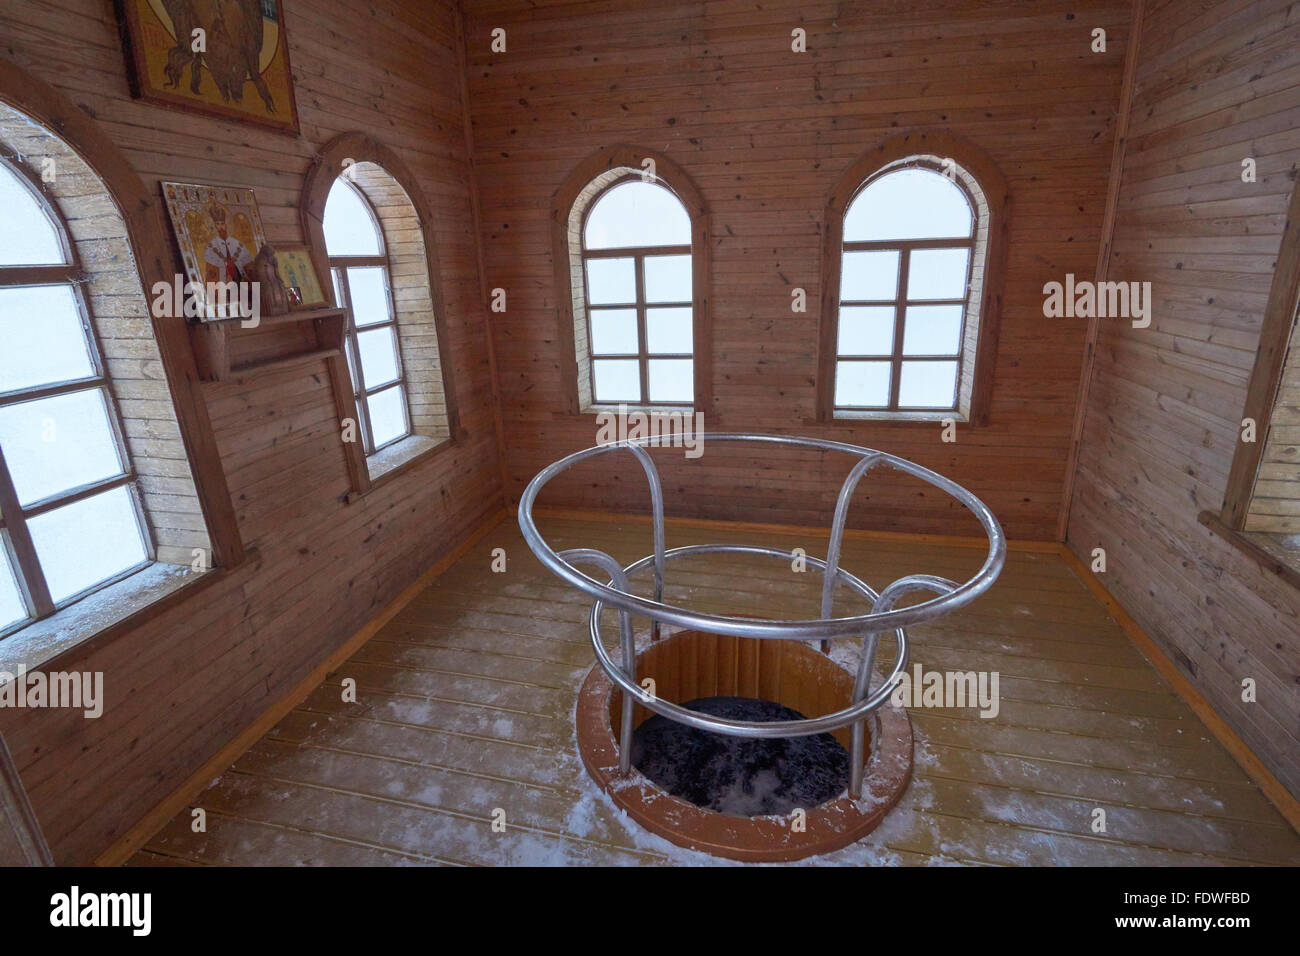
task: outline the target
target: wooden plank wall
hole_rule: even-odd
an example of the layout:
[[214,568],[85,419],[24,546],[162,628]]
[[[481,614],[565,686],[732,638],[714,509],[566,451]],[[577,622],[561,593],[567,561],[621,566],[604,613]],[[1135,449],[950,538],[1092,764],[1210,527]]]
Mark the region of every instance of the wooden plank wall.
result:
[[111,0],[27,0],[0,4],[0,54],[56,86],[101,123],[149,185],[161,179],[248,185],[256,190],[270,241],[300,241],[298,193],[314,150],[341,131],[364,130],[400,153],[441,215],[433,225],[451,340],[443,344],[444,361],[454,363],[464,437],[457,445],[346,506],[348,480],[324,362],[207,388],[208,406],[246,545],[260,551],[261,565],[235,573],[149,625],[89,654],[77,668],[105,671],[106,713],[95,721],[67,711],[3,711],[0,723],[56,857],[62,863],[88,862],[374,615],[468,531],[500,507],[501,496],[483,307],[477,267],[461,89],[457,13],[451,2],[402,3],[397,0],[288,0],[285,8],[302,130],[300,139],[130,100]]
[[[569,2],[539,6],[511,0],[470,0],[466,5],[471,119],[482,201],[488,285],[508,290],[506,313],[492,316],[506,425],[511,493],[560,454],[595,444],[593,418],[562,416],[561,363],[573,362],[573,344],[556,331],[556,304],[569,290],[555,288],[548,230],[552,194],[579,162],[600,147],[621,142],[667,153],[692,176],[711,212],[714,406],[706,410],[706,429],[773,431],[832,437],[898,452],[955,478],[987,500],[1013,537],[1049,539],[1055,532],[1085,331],[1084,320],[1044,320],[1042,284],[1070,273],[1090,275],[1095,264],[1130,10],[1127,0],[1068,6],[1045,2],[922,0],[880,3],[728,0],[709,2]],[[791,313],[791,289],[802,286],[818,302],[821,217],[828,193],[847,166],[866,149],[912,128],[945,128],[976,142],[999,163],[1009,181],[1013,204],[1001,348],[988,427],[959,429],[957,444],[942,444],[939,423],[815,425],[816,312]],[[847,463],[810,456],[762,456],[718,445],[693,462],[664,468],[672,513],[804,524],[827,524]],[[853,524],[918,532],[979,533],[974,521],[912,480],[872,475],[859,493]],[[591,464],[545,499],[553,505],[648,510],[644,482],[629,459]],[[1107,30],[1107,52],[1089,51],[1094,27]],[[806,29],[808,53],[791,52],[791,31]],[[491,30],[506,29],[507,52],[490,52]]]
[[[1070,547],[1090,561],[1093,547],[1107,549],[1104,583],[1243,739],[1295,795],[1300,789],[1300,594],[1196,521],[1200,510],[1220,511],[1288,202],[1300,156],[1300,9],[1290,2],[1151,2],[1145,11],[1109,278],[1153,283],[1154,315],[1150,328],[1136,330],[1126,321],[1105,321],[1101,327],[1068,533]],[[1257,682],[1257,703],[1242,703],[1242,682],[1247,677]],[[1257,162],[1257,182],[1242,182],[1242,159]]]

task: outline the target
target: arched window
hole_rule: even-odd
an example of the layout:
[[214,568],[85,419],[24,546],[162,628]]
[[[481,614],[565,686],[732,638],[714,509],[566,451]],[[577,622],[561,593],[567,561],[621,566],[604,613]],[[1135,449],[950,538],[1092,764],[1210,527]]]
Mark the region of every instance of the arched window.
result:
[[330,274],[336,302],[347,311],[345,357],[327,360],[343,420],[357,419],[361,441],[344,441],[354,493],[363,494],[381,477],[392,476],[452,441],[459,432],[452,367],[445,354],[446,329],[438,280],[438,259],[431,225],[435,214],[413,173],[393,150],[361,133],[342,133],[323,146],[305,181],[300,210],[304,230],[317,265]]
[[592,390],[594,404],[690,405],[694,402],[691,228],[689,215],[680,200],[663,184],[638,178],[619,181],[601,191],[587,209],[582,234],[582,259],[587,309]]
[[831,340],[822,344],[830,359],[830,407],[834,417],[969,418],[976,393],[982,326],[988,326],[987,278],[992,210],[985,188],[973,173],[952,156],[913,152],[882,163],[863,177],[858,164],[851,192],[841,186],[835,196],[847,196],[841,209],[833,196],[831,215],[837,236],[828,271],[835,292],[829,304]]
[[135,475],[123,445],[121,424],[104,375],[103,362],[91,331],[77,265],[65,231],[34,184],[14,166],[0,160],[0,343],[0,505],[7,552],[0,575],[0,630],[49,614],[93,589],[143,566],[151,558],[152,546],[135,491]]
[[335,180],[326,202],[323,221],[325,240],[336,299],[348,312],[346,343],[348,362],[367,455],[373,454],[411,434],[406,384],[398,338],[397,319],[393,303],[389,268],[382,230],[367,199],[344,175]]
[[210,545],[167,383],[157,375],[162,362],[123,218],[97,175],[65,142],[16,110],[0,104],[0,636],[25,628],[121,581],[110,596],[74,618],[58,615],[54,632],[69,640],[106,626],[182,579],[191,567],[211,567]]
[[574,411],[621,405],[688,408],[708,406],[707,233],[705,212],[698,193],[682,171],[666,158],[627,147],[615,147],[590,157],[556,193],[553,215],[563,230],[555,248],[557,281],[566,292],[559,305],[563,326],[571,326],[575,358],[571,383]]

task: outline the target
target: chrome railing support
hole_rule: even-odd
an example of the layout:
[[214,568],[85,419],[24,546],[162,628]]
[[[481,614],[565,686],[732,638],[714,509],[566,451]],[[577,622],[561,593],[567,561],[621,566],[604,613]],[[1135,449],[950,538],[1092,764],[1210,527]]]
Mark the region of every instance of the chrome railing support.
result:
[[[833,519],[823,583],[820,613],[822,619],[831,618],[835,587],[843,537],[849,508],[853,494],[860,479],[867,471],[880,461],[882,456],[878,453],[864,456],[855,464],[846,477],[839,493]],[[822,653],[829,653],[830,645],[828,640],[822,640],[821,645]]]
[[[597,549],[570,549],[560,553],[561,558],[571,562],[595,564],[610,574],[612,583],[622,591],[629,591],[628,578],[622,566],[611,556]],[[630,770],[631,741],[633,732],[634,700],[632,695],[624,691],[621,712],[619,757],[620,761],[620,773],[626,775]],[[619,615],[623,661],[623,673],[632,685],[636,686],[636,657],[634,635],[630,614],[620,609]],[[661,567],[663,558],[661,549],[658,558]]]

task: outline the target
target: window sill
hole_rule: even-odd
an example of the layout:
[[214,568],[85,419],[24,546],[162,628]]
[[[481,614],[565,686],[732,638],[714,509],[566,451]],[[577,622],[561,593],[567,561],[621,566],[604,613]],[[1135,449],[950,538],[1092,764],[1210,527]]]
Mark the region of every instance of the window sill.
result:
[[346,498],[346,503],[352,503],[361,498],[370,490],[382,485],[453,445],[456,437],[445,438],[440,441],[425,435],[413,434],[365,458],[370,481],[367,492],[351,491]]
[[[579,417],[591,417],[604,414],[639,413],[650,415],[662,415],[675,413],[694,416],[696,410],[693,406],[683,405],[625,404],[591,404],[575,414]],[[562,416],[572,418],[575,413],[558,413]]]
[[865,422],[907,424],[925,423],[930,424],[951,420],[960,424],[971,424],[970,418],[962,413],[953,411],[923,412],[865,411],[836,411],[829,420],[805,419],[805,424],[814,425],[856,425]]
[[1209,511],[1203,511],[1197,516],[1200,522],[1257,563],[1263,569],[1274,574],[1292,587],[1300,589],[1300,535],[1288,535],[1265,532],[1251,532],[1234,529],[1223,522],[1219,515]]
[[[0,640],[0,670],[12,674],[20,668],[30,671],[64,665],[190,598],[228,575],[234,569],[217,569],[195,573],[189,567],[156,562],[46,618],[36,621]],[[249,551],[239,568],[259,560],[257,551]]]

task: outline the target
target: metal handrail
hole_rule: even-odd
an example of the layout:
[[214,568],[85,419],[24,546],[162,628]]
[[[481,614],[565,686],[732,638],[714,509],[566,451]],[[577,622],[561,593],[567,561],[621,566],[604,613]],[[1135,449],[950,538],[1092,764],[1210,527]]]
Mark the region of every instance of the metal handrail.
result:
[[[740,553],[792,558],[791,552],[751,545],[727,544],[695,545],[665,550],[663,486],[647,448],[673,440],[659,436],[623,440],[578,451],[542,469],[526,487],[519,506],[519,523],[526,543],[545,567],[594,599],[590,617],[590,635],[598,664],[624,693],[619,747],[621,772],[629,772],[633,705],[637,701],[654,712],[691,727],[750,739],[812,735],[852,725],[850,794],[860,797],[865,765],[865,719],[887,700],[908,659],[905,627],[934,619],[969,603],[990,588],[1005,562],[1006,543],[1002,529],[986,505],[962,486],[928,469],[888,453],[830,440],[754,434],[708,435],[708,441],[750,441],[846,453],[858,458],[839,490],[826,561],[808,555],[805,560],[823,572],[821,618],[796,620],[765,619],[705,613],[662,603],[666,562],[695,554]],[[704,715],[653,696],[636,683],[636,662],[630,618],[633,614],[651,621],[654,640],[662,623],[721,635],[820,642],[827,651],[830,639],[862,635],[862,647],[850,707],[817,718],[768,722],[742,721]],[[975,515],[989,538],[989,553],[978,572],[962,585],[933,575],[905,575],[878,593],[838,565],[851,497],[861,477],[879,463],[919,478],[947,492]],[[635,455],[646,473],[651,494],[654,553],[623,568],[609,554],[593,549],[553,550],[538,531],[532,512],[539,492],[553,478],[581,461],[623,449]],[[891,671],[875,692],[870,687],[879,636],[889,631],[896,632],[897,650]],[[866,615],[831,618],[835,586],[843,584],[869,600],[873,609]],[[619,612],[624,657],[621,665],[611,658],[602,639],[599,618],[606,605]],[[654,600],[630,592],[628,577],[651,564],[654,570]],[[902,609],[893,608],[899,597],[920,590],[935,592],[937,597]],[[597,565],[611,577],[605,584],[574,568],[574,562]]]

